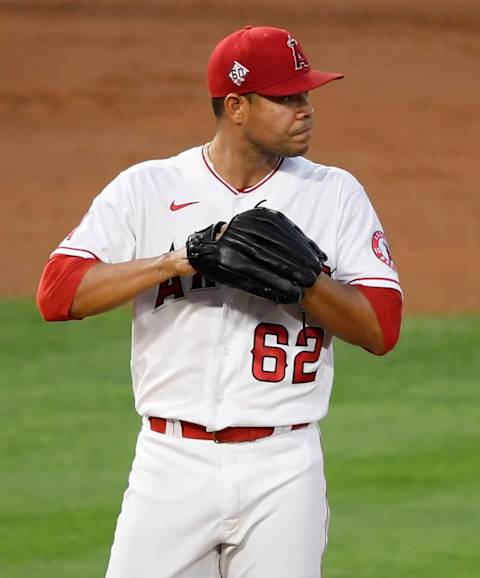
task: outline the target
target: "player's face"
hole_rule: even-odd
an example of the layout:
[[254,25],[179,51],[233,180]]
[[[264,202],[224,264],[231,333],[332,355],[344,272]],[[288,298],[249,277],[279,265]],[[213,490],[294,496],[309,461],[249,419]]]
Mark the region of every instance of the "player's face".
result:
[[313,125],[313,116],[314,110],[310,103],[308,93],[306,92],[282,97],[266,97],[254,94],[249,98],[248,112],[243,126],[245,139],[260,151],[266,154],[285,157],[293,157],[305,154],[308,149]]

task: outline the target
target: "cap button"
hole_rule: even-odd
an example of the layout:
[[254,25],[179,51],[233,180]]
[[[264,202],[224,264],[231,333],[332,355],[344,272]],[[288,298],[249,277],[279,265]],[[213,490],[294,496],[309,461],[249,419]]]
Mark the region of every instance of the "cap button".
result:
[[248,26],[244,26],[244,30],[248,30],[254,28],[250,25],[246,25]]

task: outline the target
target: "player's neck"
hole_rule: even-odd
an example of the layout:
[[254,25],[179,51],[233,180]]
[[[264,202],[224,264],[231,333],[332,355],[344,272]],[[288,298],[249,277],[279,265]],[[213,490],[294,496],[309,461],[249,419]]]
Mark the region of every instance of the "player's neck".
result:
[[243,145],[243,143],[232,142],[228,141],[217,134],[213,140],[206,148],[206,153],[216,172],[221,178],[237,190],[242,190],[257,184],[275,168],[279,160],[279,156],[266,155]]

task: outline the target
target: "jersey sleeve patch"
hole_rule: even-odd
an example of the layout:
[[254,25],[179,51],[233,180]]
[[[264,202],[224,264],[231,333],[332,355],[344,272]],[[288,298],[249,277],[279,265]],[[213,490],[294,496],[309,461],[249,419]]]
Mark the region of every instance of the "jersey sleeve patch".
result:
[[396,271],[396,269],[384,232],[380,230],[376,230],[373,234],[371,243],[372,249],[376,257],[385,264],[389,266],[392,270]]

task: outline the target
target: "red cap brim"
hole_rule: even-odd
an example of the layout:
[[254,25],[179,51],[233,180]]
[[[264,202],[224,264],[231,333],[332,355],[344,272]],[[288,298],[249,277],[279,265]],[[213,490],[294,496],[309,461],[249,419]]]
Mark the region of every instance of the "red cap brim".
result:
[[305,73],[299,74],[297,73],[287,79],[269,86],[262,87],[255,90],[256,93],[267,96],[285,96],[309,91],[335,80],[344,78],[343,74],[320,71],[309,69]]

